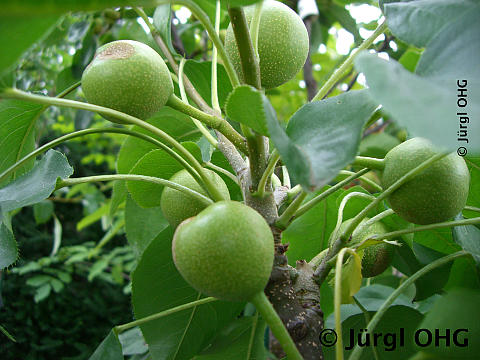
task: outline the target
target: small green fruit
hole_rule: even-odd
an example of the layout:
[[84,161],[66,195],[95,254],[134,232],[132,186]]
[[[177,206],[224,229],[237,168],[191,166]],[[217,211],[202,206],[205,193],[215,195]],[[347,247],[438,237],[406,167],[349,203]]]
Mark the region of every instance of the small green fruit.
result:
[[274,242],[272,232],[263,217],[253,209],[241,203],[233,201],[220,201],[206,208],[195,217],[186,220],[179,225],[175,232],[172,245],[174,263],[181,274],[190,285],[205,295],[212,296],[223,300],[236,301],[247,301],[264,289],[269,279],[273,264],[274,252]]
[[163,107],[173,92],[173,85],[168,68],[159,54],[147,45],[136,41],[124,40],[119,40],[104,45],[98,49],[94,58],[84,71],[82,78],[82,89],[88,102],[94,104],[114,109],[144,120],[148,118]]
[[[391,207],[399,216],[408,221],[417,224],[431,224],[446,221],[458,214],[466,204],[469,190],[470,175],[464,160],[456,154],[452,153],[434,163],[418,175],[395,191],[389,196],[388,201]],[[385,166],[382,178],[383,188],[387,188],[409,171],[439,152],[430,141],[422,138],[413,138],[393,148],[385,157]]]
[[[173,228],[177,227],[182,221],[196,215],[206,207],[205,204],[177,190],[167,187],[165,187],[162,193],[160,201],[161,208],[164,215]],[[172,176],[169,180],[193,190],[203,195],[207,196],[206,191],[201,187],[187,170],[183,169]],[[204,169],[208,177],[225,198],[230,199],[229,191],[225,183],[221,177],[213,171],[206,169]]]
[[[292,10],[288,6],[276,1],[267,0],[263,3],[260,21],[258,37],[258,50],[260,62],[261,81],[262,87],[268,89],[276,87],[292,79],[302,68],[308,55],[309,49],[309,43],[308,34],[304,24],[300,17]],[[240,57],[231,23],[227,29],[225,40],[225,50],[241,79],[243,78],[243,74]],[[249,25],[253,17],[255,5],[245,7],[245,14]]]
[[[395,250],[394,245],[385,243],[378,243],[380,244],[369,246],[363,250],[362,261],[362,275],[364,278],[368,278],[376,276],[384,272],[390,265],[393,259]],[[376,234],[384,234],[388,232],[388,229],[382,223],[378,221],[367,227],[364,226],[365,222],[370,219],[366,218],[362,220],[353,233],[349,246],[360,243],[370,237]],[[344,230],[350,223],[354,219],[350,219],[341,224],[340,231]]]

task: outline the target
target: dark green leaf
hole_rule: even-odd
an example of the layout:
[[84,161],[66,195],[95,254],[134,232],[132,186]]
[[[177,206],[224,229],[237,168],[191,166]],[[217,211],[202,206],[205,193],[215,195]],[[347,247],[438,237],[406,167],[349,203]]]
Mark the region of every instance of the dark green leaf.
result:
[[352,91],[347,93],[321,101],[317,101],[306,104],[293,115],[288,124],[286,132],[281,128],[279,123],[267,117],[269,133],[273,142],[277,148],[293,179],[309,192],[321,188],[334,178],[340,170],[353,161],[357,153],[362,129],[365,123],[376,108],[376,104],[372,102],[365,91]]
[[[237,316],[245,304],[218,301],[173,314],[141,325],[142,332],[149,347],[152,358],[157,359],[190,359],[209,345],[218,331]],[[132,299],[135,315],[137,319],[177,306],[200,299],[200,294],[188,285],[178,272],[173,262],[171,250],[172,229],[168,227],[154,240],[150,244],[143,254],[141,259],[132,275]]]
[[243,124],[251,128],[262,135],[268,136],[267,121],[266,119],[267,113],[264,107],[269,105],[268,101],[264,95],[254,88],[246,85],[236,87],[232,93],[228,97],[225,110],[230,119]]
[[123,360],[124,358],[122,352],[122,348],[120,342],[116,333],[112,330],[108,335],[102,342],[98,347],[93,354],[88,360]]
[[56,184],[58,178],[63,179],[67,178],[73,173],[73,169],[68,163],[66,157],[62,154],[54,150],[49,150],[43,158],[35,165],[31,171],[23,175],[0,190],[0,208],[6,212],[42,201],[50,195],[55,188]]

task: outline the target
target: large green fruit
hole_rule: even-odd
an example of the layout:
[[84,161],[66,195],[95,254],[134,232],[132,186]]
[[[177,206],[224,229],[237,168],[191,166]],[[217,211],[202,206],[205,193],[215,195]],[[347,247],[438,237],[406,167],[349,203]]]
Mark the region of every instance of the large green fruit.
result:
[[[308,34],[304,24],[300,17],[292,10],[288,6],[276,1],[267,0],[263,3],[258,36],[258,50],[260,63],[261,81],[262,87],[268,89],[276,87],[292,79],[302,68],[308,55],[309,49],[309,43]],[[225,40],[225,49],[237,72],[242,79],[243,75],[240,58],[231,23],[227,30]],[[253,17],[255,5],[245,7],[245,14],[249,24]]]
[[[384,272],[390,265],[393,259],[395,250],[393,244],[381,243],[380,244],[369,246],[363,250],[362,261],[362,276],[365,278],[374,277]],[[370,237],[376,234],[384,234],[388,232],[388,229],[379,221],[375,222],[366,228],[365,222],[370,219],[364,218],[352,234],[352,238],[348,246],[360,243]],[[340,231],[344,230],[353,219],[350,219],[341,224]]]
[[186,220],[179,225],[175,232],[172,245],[173,257],[176,267],[188,283],[203,294],[224,300],[235,301],[247,301],[264,289],[267,283],[272,269],[274,256],[274,242],[272,232],[263,217],[253,209],[239,202],[229,201],[220,201],[206,208],[195,217]]
[[[389,196],[388,201],[391,207],[399,216],[408,221],[417,224],[430,224],[448,220],[458,214],[466,204],[469,190],[470,175],[464,160],[456,154],[452,153],[434,163],[418,175],[395,191]],[[421,138],[414,138],[400,144],[387,153],[385,160],[385,167],[383,172],[382,181],[384,190],[409,171],[439,152],[428,140]]]
[[146,119],[162,108],[173,93],[173,85],[168,68],[159,54],[147,45],[136,41],[126,40],[121,40],[105,44],[97,50],[95,57],[85,70],[82,77],[82,89],[88,102],[120,111],[141,119]]
[[[206,207],[205,204],[196,199],[191,197],[184,193],[168,187],[165,187],[162,193],[160,203],[163,214],[172,227],[176,227],[184,220],[196,215]],[[191,189],[203,195],[207,196],[206,191],[201,187],[187,170],[183,169],[172,176],[169,180],[176,183]],[[225,183],[221,177],[213,171],[204,168],[207,176],[226,199],[230,199],[229,191]]]

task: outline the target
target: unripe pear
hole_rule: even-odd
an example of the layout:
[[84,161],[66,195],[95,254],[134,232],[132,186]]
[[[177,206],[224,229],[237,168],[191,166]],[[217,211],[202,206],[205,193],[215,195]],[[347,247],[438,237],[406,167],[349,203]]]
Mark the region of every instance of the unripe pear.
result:
[[[362,261],[362,276],[365,278],[374,277],[384,272],[390,265],[393,259],[394,253],[395,252],[394,245],[382,242],[368,247],[363,250]],[[348,245],[349,246],[361,243],[368,238],[376,234],[379,235],[387,233],[388,229],[379,221],[375,222],[369,226],[365,226],[366,221],[370,219],[366,218],[362,220],[353,233],[350,241]],[[341,224],[340,231],[344,230],[350,224],[353,219],[350,219]]]
[[[85,70],[82,76],[82,89],[88,102],[120,111],[143,120],[147,119],[164,106],[173,92],[173,85],[169,71],[164,61],[158,53],[147,45],[136,41],[126,40],[119,40],[104,45],[97,50],[94,58]],[[123,122],[108,117],[108,119],[117,122]]]
[[[258,49],[261,78],[261,83],[262,87],[268,89],[276,87],[292,79],[302,68],[308,55],[309,49],[309,40],[306,28],[301,18],[292,10],[287,6],[277,1],[268,0],[263,2],[259,27],[258,40]],[[227,29],[225,40],[225,49],[227,54],[240,78],[243,79],[243,74],[240,57],[231,23]],[[245,7],[245,15],[249,25],[254,15],[255,5]]]
[[[165,187],[162,193],[160,201],[161,208],[164,216],[173,228],[175,228],[184,220],[196,215],[207,206],[200,201],[182,192],[169,187]],[[203,195],[208,196],[206,192],[197,182],[187,170],[183,169],[173,175],[169,180],[183,186],[195,191]],[[213,171],[208,169],[204,169],[205,172],[214,185],[226,199],[230,199],[229,191],[227,186],[221,177]]]
[[231,201],[220,201],[211,205],[194,217],[186,220],[177,227],[173,238],[172,249],[174,262],[179,272],[190,285],[203,294],[224,300],[235,301],[249,301],[255,295],[264,290],[269,279],[273,264],[274,254],[274,242],[272,233],[269,226],[261,215],[251,208],[239,202]]
[[[469,191],[470,174],[464,160],[454,152],[435,162],[411,180],[403,184],[388,197],[388,202],[393,210],[401,217],[410,222],[423,225],[447,221],[459,213],[466,204]],[[408,172],[433,156],[440,152],[429,140],[418,137],[405,141],[388,152],[385,158],[385,165],[382,177],[383,189],[387,188]]]

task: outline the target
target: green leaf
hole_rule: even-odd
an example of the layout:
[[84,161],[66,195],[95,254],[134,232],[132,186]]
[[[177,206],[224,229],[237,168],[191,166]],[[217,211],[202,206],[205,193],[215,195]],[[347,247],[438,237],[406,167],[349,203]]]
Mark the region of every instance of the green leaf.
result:
[[268,136],[267,120],[266,119],[267,113],[264,107],[269,105],[268,101],[264,95],[253,87],[246,85],[236,87],[232,93],[228,97],[226,105],[226,110],[227,116],[231,119],[247,126],[251,128],[262,135]]
[[[297,260],[305,260],[309,261],[315,256],[328,246],[328,242],[329,236],[335,227],[337,219],[337,214],[338,210],[336,200],[340,195],[342,191],[337,191],[328,197],[297,219],[295,219],[287,229],[282,234],[282,242],[289,243],[288,252],[288,260],[290,265],[294,266]],[[305,202],[324,191],[328,190],[328,186],[315,193],[307,195]]]
[[[437,330],[441,335],[445,335],[449,330],[451,338],[455,338],[454,332],[458,329],[467,329],[457,334],[458,343],[462,343],[467,339],[469,345],[463,346],[457,346],[453,343],[446,347],[446,341],[441,338],[437,347],[434,340],[430,346],[422,347],[422,351],[432,354],[441,355],[454,359],[473,359],[477,358],[480,351],[480,343],[474,339],[479,339],[480,333],[480,311],[478,305],[480,302],[480,292],[464,289],[456,289],[451,291],[444,296],[437,300],[433,307],[419,326],[419,329],[427,329],[434,334]],[[426,343],[426,332],[423,332],[419,338],[422,343]]]
[[[189,359],[196,355],[210,344],[217,332],[236,317],[243,307],[244,303],[237,303],[219,301],[203,305],[146,323],[140,326],[150,350],[150,355],[155,359]],[[172,229],[168,227],[154,240],[150,244],[143,254],[132,276],[132,300],[135,317],[139,319],[158,312],[199,299],[201,295],[186,283],[178,272],[173,262],[171,250]]]
[[166,44],[172,54],[176,54],[176,50],[174,48],[172,44],[171,37],[171,18],[172,12],[170,3],[166,4],[163,4],[156,7],[153,17],[153,24],[158,32],[160,36]]
[[[468,156],[465,158],[470,174],[470,185],[469,194],[467,200],[467,205],[473,206],[479,208],[480,208],[480,157],[475,158]],[[474,216],[478,216],[478,212],[474,212]]]
[[0,190],[0,208],[6,212],[42,201],[50,195],[56,187],[57,178],[64,179],[73,174],[73,168],[69,165],[65,156],[59,152],[50,149],[41,160],[37,162],[31,171],[23,175]]
[[125,181],[121,180],[116,180],[118,181],[114,181],[113,186],[111,199],[110,204],[110,209],[109,214],[111,218],[116,212],[122,203],[124,203],[126,199],[127,191]]
[[[376,359],[372,351],[375,350],[379,355],[378,359],[386,359],[403,360],[407,359],[416,352],[413,342],[415,332],[419,329],[419,325],[423,318],[422,314],[413,308],[408,306],[401,306],[397,305],[389,308],[384,315],[375,329],[373,334],[383,334],[378,338],[376,346],[372,344],[375,335],[370,334],[370,345],[365,348],[360,359],[365,360]],[[363,313],[350,317],[342,323],[344,347],[349,349],[344,351],[344,359],[347,359],[351,352],[351,342],[350,337],[351,333],[355,334],[353,346],[356,342],[357,334],[360,335],[362,330],[366,328],[365,315]],[[331,360],[335,359],[335,346],[330,347],[324,347],[325,360]],[[401,329],[403,329],[404,345],[400,343]],[[371,318],[373,313],[368,313]],[[365,306],[365,302],[360,303]]]
[[[451,19],[454,15],[449,14],[450,20],[434,38],[431,39],[421,57],[415,72],[421,76],[443,79],[446,87],[451,84],[455,84],[457,80],[466,79],[470,81],[470,103],[475,102],[478,107],[480,104],[478,86],[479,84],[480,70],[478,66],[477,57],[480,52],[480,25],[477,20],[480,16],[480,7],[478,3],[475,7],[472,6],[460,16],[453,21]],[[459,5],[468,1],[460,1]]]
[[363,156],[378,158],[384,158],[388,151],[389,151],[401,142],[395,137],[391,135],[384,132],[370,134],[361,141],[359,149],[359,154]]
[[[410,276],[422,268],[429,263],[443,256],[445,254],[436,252],[415,242],[413,245],[413,250],[406,244],[396,248],[396,253],[392,265],[401,272],[407,276]],[[416,292],[415,295],[415,300],[418,301],[425,299],[438,292],[444,287],[448,280],[448,278],[452,264],[449,263],[430,272],[419,278],[415,283]]]
[[[205,101],[211,106],[211,62],[200,62],[193,60],[188,60],[185,64],[184,71],[196,89]],[[217,82],[218,98],[220,106],[223,108],[227,99],[228,95],[233,89],[225,69],[221,64],[217,64]]]
[[107,215],[109,211],[109,204],[107,203],[108,204],[104,204],[97,209],[92,213],[91,213],[84,217],[78,222],[76,227],[78,232],[85,228],[93,224],[98,221],[103,217]]
[[[480,229],[473,225],[468,225],[464,226],[457,226],[452,229],[454,241],[462,247],[462,249],[470,253],[473,257],[478,266],[480,263]],[[456,219],[457,220],[463,219],[463,216],[459,215]]]
[[36,289],[35,293],[34,298],[35,303],[38,303],[45,299],[50,295],[52,288],[51,284],[49,283],[45,283]]
[[18,250],[16,241],[12,232],[4,223],[0,221],[0,270],[14,264],[18,257]]
[[[49,30],[58,21],[58,16],[51,16],[35,17],[29,14],[21,18],[4,16],[0,16],[0,42],[4,50],[0,59],[0,74],[4,73],[8,68],[12,68],[15,62],[31,45],[45,37]],[[4,5],[2,1],[2,13],[6,15]]]
[[89,359],[90,360],[123,360],[124,358],[122,352],[122,347],[117,335],[112,329],[106,338],[102,342],[95,351]]
[[137,204],[129,195],[126,200],[125,217],[125,227],[127,239],[129,243],[132,247],[137,258],[141,256],[143,252],[154,238],[168,226],[167,220],[163,217],[160,207],[146,209],[139,206]]
[[224,328],[214,340],[211,346],[200,355],[195,357],[196,360],[222,360],[226,359],[233,360],[241,360],[266,359],[266,353],[264,343],[264,335],[266,327],[266,322],[255,316],[253,317],[246,317],[235,320]]
[[[459,121],[456,111],[463,111],[456,108],[457,96],[457,86],[456,81],[452,82],[447,86],[442,82],[422,78],[406,70],[399,64],[393,60],[385,61],[372,54],[364,53],[358,56],[356,60],[356,68],[365,74],[372,96],[383,105],[385,109],[401,126],[405,126],[412,137],[418,136],[426,138],[435,144],[450,150],[456,150],[463,142],[459,143],[456,135],[459,128]],[[471,141],[466,145],[469,154],[480,153],[480,143]],[[474,134],[480,133],[480,124],[471,121],[468,125],[468,134]],[[480,104],[472,103],[468,109],[471,114],[480,113]]]
[[[153,150],[141,158],[131,170],[130,173],[161,178],[167,180],[177,172],[183,169],[182,165],[163,150]],[[152,183],[139,181],[127,181],[127,187],[133,199],[142,207],[148,208],[160,206],[161,193],[162,193],[164,186]],[[201,162],[201,151],[195,143],[187,142],[189,143],[181,143]]]
[[40,202],[33,205],[33,210],[35,221],[37,225],[46,223],[52,216],[53,215],[54,207],[53,202],[48,200],[45,200]]
[[384,10],[388,26],[394,35],[403,41],[419,47],[425,47],[432,38],[445,26],[467,11],[471,10],[474,5],[474,1],[456,0],[419,0],[410,2],[396,2],[389,4],[385,4]]
[[139,328],[136,327],[121,333],[118,337],[122,347],[122,351],[124,356],[132,355],[141,354],[148,352],[148,348],[146,344],[142,334]]
[[354,36],[354,40],[357,44],[362,42],[362,38],[360,35],[357,25],[356,20],[352,17],[350,13],[344,6],[340,6],[336,4],[331,4],[328,9],[329,9],[328,15],[332,16],[336,20],[338,21],[343,28],[349,32]]
[[[164,131],[171,136],[180,141],[196,141],[201,135],[197,128],[188,116],[181,113],[168,107],[164,107],[151,118],[147,120],[148,123]],[[152,150],[158,149],[156,146],[144,140],[132,137],[128,137],[123,144],[119,152],[117,162],[117,171],[121,174],[128,174],[135,164],[146,154]],[[131,130],[141,133],[146,134],[155,138],[160,139],[148,131],[135,126]]]
[[2,326],[0,324],[0,332],[4,334],[10,341],[16,342],[15,338]]
[[[35,140],[34,136],[35,130],[35,124],[39,116],[44,110],[43,106],[17,100],[0,100],[0,150],[2,154],[0,161],[0,172],[2,172],[26,155],[35,149]],[[32,168],[34,162],[32,159],[13,173],[13,178],[16,178]],[[4,183],[3,180],[0,184]]]
[[363,127],[377,106],[370,99],[365,90],[353,91],[334,97],[325,100],[312,102],[305,105],[296,112],[289,121],[286,132],[281,128],[280,124],[267,115],[268,128],[273,142],[277,148],[293,179],[307,191],[313,191],[322,187],[334,178],[340,170],[353,161],[357,153]]

